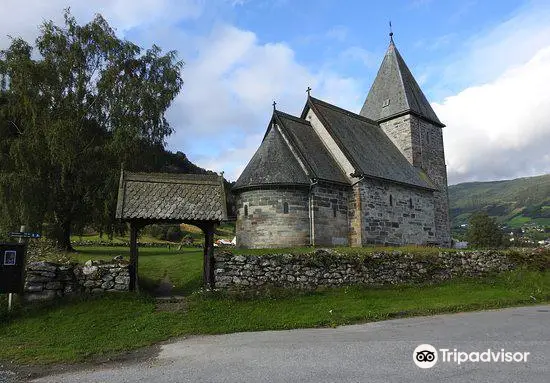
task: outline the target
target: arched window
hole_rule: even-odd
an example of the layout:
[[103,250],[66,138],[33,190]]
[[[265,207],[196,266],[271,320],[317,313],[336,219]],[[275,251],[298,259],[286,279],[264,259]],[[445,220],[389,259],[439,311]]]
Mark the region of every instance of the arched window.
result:
[[283,214],[288,214],[289,212],[289,207],[288,202],[284,202],[283,205]]
[[409,208],[412,209],[413,207],[413,202],[411,197],[409,200]]
[[390,194],[389,198],[389,202],[390,206],[393,206],[393,198],[391,194]]
[[247,217],[248,215],[248,205],[244,205],[244,216]]
[[334,203],[333,201],[332,205],[333,213],[333,217],[336,218],[337,214],[337,203]]

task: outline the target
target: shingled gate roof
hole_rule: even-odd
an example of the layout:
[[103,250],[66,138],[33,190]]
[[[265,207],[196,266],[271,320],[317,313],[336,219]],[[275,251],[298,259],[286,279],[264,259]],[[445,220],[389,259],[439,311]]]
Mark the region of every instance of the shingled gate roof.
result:
[[303,116],[307,113],[308,108],[312,108],[330,134],[351,163],[357,172],[363,175],[393,181],[399,183],[430,189],[436,189],[423,171],[411,165],[376,122],[364,117],[309,96],[308,101],[304,109]]
[[226,200],[224,188],[223,177],[216,175],[177,174],[159,173],[132,173],[123,171],[120,180],[116,215],[117,219],[128,220],[151,220],[180,222],[189,221],[219,221],[227,219]]
[[372,86],[361,110],[360,115],[376,121],[381,122],[400,115],[408,113],[416,115],[429,121],[440,127],[445,127],[438,118],[413,76],[399,52],[392,41],[391,42]]
[[233,190],[244,188],[260,186],[291,185],[297,186],[310,184],[309,178],[277,128],[276,129],[271,122],[260,146],[234,185]]

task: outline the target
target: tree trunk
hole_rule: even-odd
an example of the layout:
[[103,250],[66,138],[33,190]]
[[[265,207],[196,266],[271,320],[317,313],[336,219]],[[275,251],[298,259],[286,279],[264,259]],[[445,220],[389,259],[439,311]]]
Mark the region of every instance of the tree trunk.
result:
[[57,246],[60,250],[68,252],[75,252],[74,248],[72,247],[70,239],[71,231],[71,221],[64,221],[60,226],[57,231]]

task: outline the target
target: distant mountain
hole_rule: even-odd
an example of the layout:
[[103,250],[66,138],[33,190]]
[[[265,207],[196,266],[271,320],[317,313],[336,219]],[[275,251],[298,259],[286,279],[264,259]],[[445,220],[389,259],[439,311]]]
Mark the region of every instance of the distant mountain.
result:
[[455,230],[468,221],[470,215],[477,211],[485,211],[491,216],[496,218],[500,225],[512,228],[518,228],[528,224],[536,224],[542,226],[550,226],[550,174],[540,176],[501,181],[485,182],[475,182],[463,183],[449,186],[449,197],[451,217],[451,225]]

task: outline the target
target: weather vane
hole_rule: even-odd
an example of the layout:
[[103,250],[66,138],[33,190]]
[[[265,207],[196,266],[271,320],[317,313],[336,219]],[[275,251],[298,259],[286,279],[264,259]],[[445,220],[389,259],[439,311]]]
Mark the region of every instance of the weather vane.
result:
[[392,24],[390,19],[389,23],[389,27],[390,31],[389,36],[390,36],[390,40],[393,44],[393,37]]

